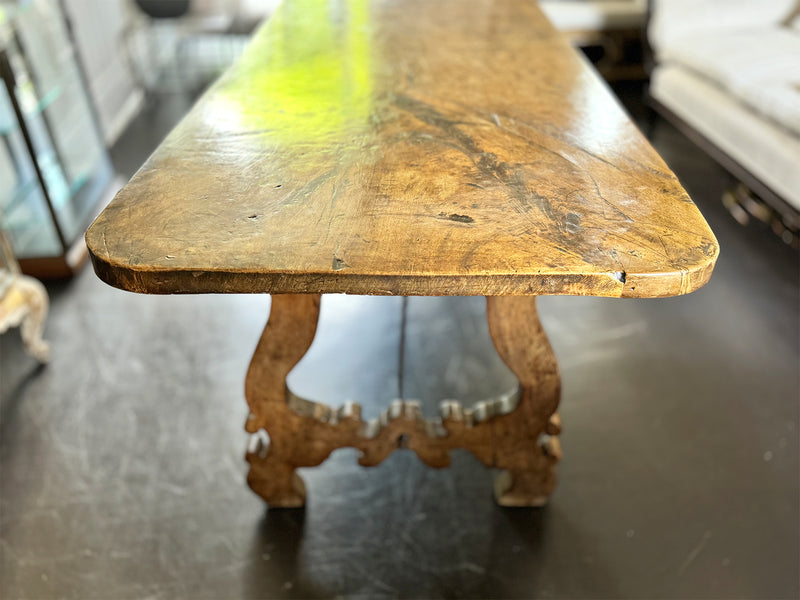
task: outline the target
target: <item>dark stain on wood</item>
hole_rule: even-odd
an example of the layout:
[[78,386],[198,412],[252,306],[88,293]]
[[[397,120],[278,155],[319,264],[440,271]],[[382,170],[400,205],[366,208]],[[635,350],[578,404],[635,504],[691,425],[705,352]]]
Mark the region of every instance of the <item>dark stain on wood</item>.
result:
[[453,213],[448,215],[448,214],[443,212],[439,214],[439,218],[444,218],[454,222],[465,223],[474,223],[474,219],[467,215],[462,215]]

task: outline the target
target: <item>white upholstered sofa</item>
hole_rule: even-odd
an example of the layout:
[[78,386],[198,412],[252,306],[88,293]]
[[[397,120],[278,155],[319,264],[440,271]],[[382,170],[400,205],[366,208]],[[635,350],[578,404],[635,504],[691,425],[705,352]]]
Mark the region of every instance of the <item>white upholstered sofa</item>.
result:
[[651,74],[650,96],[656,109],[677,125],[757,195],[779,212],[790,227],[799,225],[800,197],[800,4],[795,0],[652,0],[648,30],[649,42],[654,54],[655,66]]

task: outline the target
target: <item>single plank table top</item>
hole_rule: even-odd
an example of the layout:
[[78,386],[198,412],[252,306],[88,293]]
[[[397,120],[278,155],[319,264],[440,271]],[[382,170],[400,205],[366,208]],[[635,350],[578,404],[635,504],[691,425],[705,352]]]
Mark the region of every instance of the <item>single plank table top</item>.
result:
[[205,94],[89,229],[86,239],[98,275],[110,285],[142,293],[339,293],[417,295],[497,295],[562,294],[625,297],[658,297],[689,293],[708,281],[719,250],[714,235],[676,178],[632,123],[596,73],[553,28],[535,3],[528,0],[287,0],[255,36],[242,58]]

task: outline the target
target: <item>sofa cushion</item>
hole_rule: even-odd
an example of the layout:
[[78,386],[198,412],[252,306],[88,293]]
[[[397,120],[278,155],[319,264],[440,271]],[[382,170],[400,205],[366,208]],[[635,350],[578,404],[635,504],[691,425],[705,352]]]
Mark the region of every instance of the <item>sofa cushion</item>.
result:
[[659,57],[660,64],[680,64],[705,77],[734,95],[737,99],[800,136],[800,34],[791,28],[783,27],[764,27],[755,29],[741,30],[684,38],[681,42],[663,49]]
[[652,0],[652,14],[648,30],[648,40],[658,54],[663,50],[679,45],[685,38],[697,37],[741,29],[756,28],[777,25],[785,19],[795,7],[796,0]]

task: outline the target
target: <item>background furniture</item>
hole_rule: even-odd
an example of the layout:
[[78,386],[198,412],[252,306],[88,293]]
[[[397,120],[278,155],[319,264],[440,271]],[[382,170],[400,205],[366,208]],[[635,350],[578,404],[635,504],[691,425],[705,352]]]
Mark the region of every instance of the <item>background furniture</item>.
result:
[[620,80],[643,79],[646,75],[643,65],[643,33],[647,10],[647,0],[541,0],[540,5],[546,15],[556,27],[567,36],[574,45],[581,48],[592,61],[600,73],[608,80]]
[[29,354],[41,362],[48,362],[50,347],[42,338],[49,302],[47,293],[43,285],[35,279],[21,274],[10,245],[0,230],[0,335],[13,327],[19,326],[23,346]]
[[86,260],[83,234],[112,178],[113,172],[96,123],[66,24],[57,3],[46,0],[38,0],[15,5],[0,5],[0,172],[0,226],[6,233],[23,271],[39,277],[68,277]]
[[727,197],[727,202],[736,208],[733,215],[742,220],[748,213],[768,222],[787,243],[797,244],[800,227],[800,68],[800,17],[796,16],[796,0],[764,0],[760,2],[719,0],[654,0],[648,31],[655,62],[649,93],[653,107],[706,151],[743,184]]
[[[205,77],[213,77],[221,60],[227,60],[237,44],[228,44],[231,33],[247,33],[272,10],[279,0],[191,0],[189,10],[183,17],[172,19],[152,19],[147,17],[134,0],[46,0],[62,5],[64,14],[68,19],[103,135],[107,147],[111,147],[145,104],[146,91],[181,91],[179,85],[168,86],[168,78],[176,75],[176,57],[187,72],[186,82],[202,84]],[[184,2],[172,0],[151,0],[150,3],[173,4],[179,9]],[[181,40],[191,39],[180,53],[176,52]],[[201,60],[203,67],[199,70],[194,59]],[[161,76],[164,69],[170,72]],[[215,40],[204,41],[213,36]]]
[[241,0],[134,0],[129,7],[127,24],[120,37],[132,72],[140,87],[150,93],[203,89],[227,68],[240,54],[246,45],[253,27],[270,15],[276,4],[276,0],[261,0],[257,2]]

